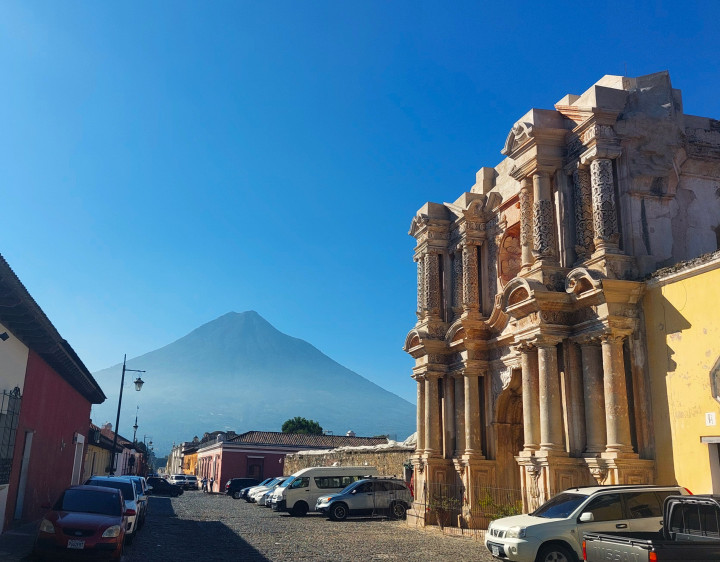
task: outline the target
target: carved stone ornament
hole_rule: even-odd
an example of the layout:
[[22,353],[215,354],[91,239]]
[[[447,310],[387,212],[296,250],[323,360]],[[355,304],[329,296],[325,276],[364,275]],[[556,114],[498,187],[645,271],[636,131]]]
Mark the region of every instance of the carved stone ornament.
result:
[[553,206],[551,201],[547,200],[534,201],[533,208],[533,218],[534,252],[540,257],[544,257],[551,256],[554,252],[555,240],[553,226]]
[[519,194],[520,212],[520,241],[522,246],[532,246],[532,232],[533,224],[532,215],[532,185],[528,182],[524,182]]
[[593,224],[596,238],[609,242],[616,243],[619,239],[616,208],[614,197],[614,187],[612,167],[612,160],[600,158],[592,161],[591,166],[592,199],[593,211]]
[[571,314],[566,312],[545,310],[541,311],[540,315],[543,321],[549,324],[557,324],[566,325],[570,323],[571,319]]
[[576,252],[579,259],[583,260],[588,258],[594,250],[593,235],[593,223],[591,182],[589,171],[584,169],[576,169],[573,174],[574,186],[576,233]]
[[515,225],[508,229],[501,243],[498,268],[499,268],[501,282],[503,286],[518,275],[522,265],[521,260],[521,248],[518,233],[518,225]]
[[585,145],[590,141],[595,138],[599,138],[610,139],[615,138],[615,132],[612,126],[603,124],[595,124],[587,129],[582,136],[582,141]]
[[429,253],[425,255],[425,266],[424,270],[425,280],[425,305],[430,314],[437,316],[440,311],[440,293],[439,289],[440,285],[440,277],[439,262],[440,256],[436,253]]
[[513,126],[506,140],[504,148],[501,151],[502,154],[507,156],[517,147],[523,144],[532,137],[533,125],[532,123],[518,121]]
[[540,492],[539,481],[543,468],[540,466],[534,465],[530,465],[526,467],[529,478],[528,486],[529,500],[531,511],[535,511],[540,505]]
[[479,281],[478,270],[477,247],[473,245],[465,245],[462,250],[463,272],[463,305],[466,310],[478,306],[479,302]]
[[425,308],[425,286],[424,265],[424,261],[422,258],[417,260],[417,313],[419,318],[423,316]]
[[608,468],[603,466],[591,467],[590,472],[595,479],[599,485],[604,485],[608,477],[609,473]]

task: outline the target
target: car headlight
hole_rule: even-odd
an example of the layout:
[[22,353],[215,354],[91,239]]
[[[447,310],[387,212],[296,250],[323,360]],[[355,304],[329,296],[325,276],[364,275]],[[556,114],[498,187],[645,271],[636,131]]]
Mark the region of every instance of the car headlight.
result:
[[47,519],[43,519],[40,525],[39,531],[50,534],[54,534],[55,530],[54,526],[51,521]]
[[508,529],[506,533],[506,538],[525,538],[526,534],[526,528],[519,526],[513,526]]
[[120,525],[114,525],[105,530],[103,534],[102,535],[103,538],[113,538],[118,537],[121,531],[121,529]]
[[320,503],[327,503],[332,499],[329,497],[322,497],[317,501]]

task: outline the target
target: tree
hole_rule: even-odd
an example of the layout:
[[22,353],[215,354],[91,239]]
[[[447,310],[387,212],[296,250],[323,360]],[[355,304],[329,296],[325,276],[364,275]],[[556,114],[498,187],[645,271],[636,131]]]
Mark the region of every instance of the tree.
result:
[[319,423],[313,420],[309,420],[303,417],[297,416],[284,422],[282,426],[282,433],[298,434],[321,435],[323,434],[323,430]]

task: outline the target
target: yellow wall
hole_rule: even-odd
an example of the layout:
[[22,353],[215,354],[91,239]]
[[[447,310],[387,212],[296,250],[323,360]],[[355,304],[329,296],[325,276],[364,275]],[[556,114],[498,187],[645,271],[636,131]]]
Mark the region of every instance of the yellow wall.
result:
[[182,470],[184,474],[188,474],[195,475],[196,473],[197,458],[198,456],[196,452],[184,456]]
[[[720,404],[712,397],[709,375],[720,355],[720,258],[716,258],[713,262],[649,282],[643,303],[648,343],[648,363],[651,382],[654,432],[659,483],[675,483],[688,488],[694,493],[720,493],[712,489],[711,464],[716,471],[720,471],[717,459],[711,459],[711,447],[719,446],[701,443],[701,437],[720,436]],[[715,413],[718,426],[706,426],[706,413]]]
[[110,451],[99,447],[93,444],[88,444],[85,455],[85,458],[83,470],[83,477],[82,482],[94,475],[107,475],[108,473],[106,469],[110,466],[111,460],[111,455]]

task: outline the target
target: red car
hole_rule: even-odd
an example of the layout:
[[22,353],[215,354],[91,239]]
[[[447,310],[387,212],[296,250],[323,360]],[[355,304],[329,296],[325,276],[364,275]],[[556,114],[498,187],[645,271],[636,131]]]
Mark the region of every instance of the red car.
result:
[[71,487],[65,490],[41,522],[33,553],[37,557],[47,556],[51,558],[81,556],[85,558],[90,553],[113,560],[120,560],[122,555],[128,516],[135,514],[133,510],[125,510],[122,494],[119,489],[85,485]]

